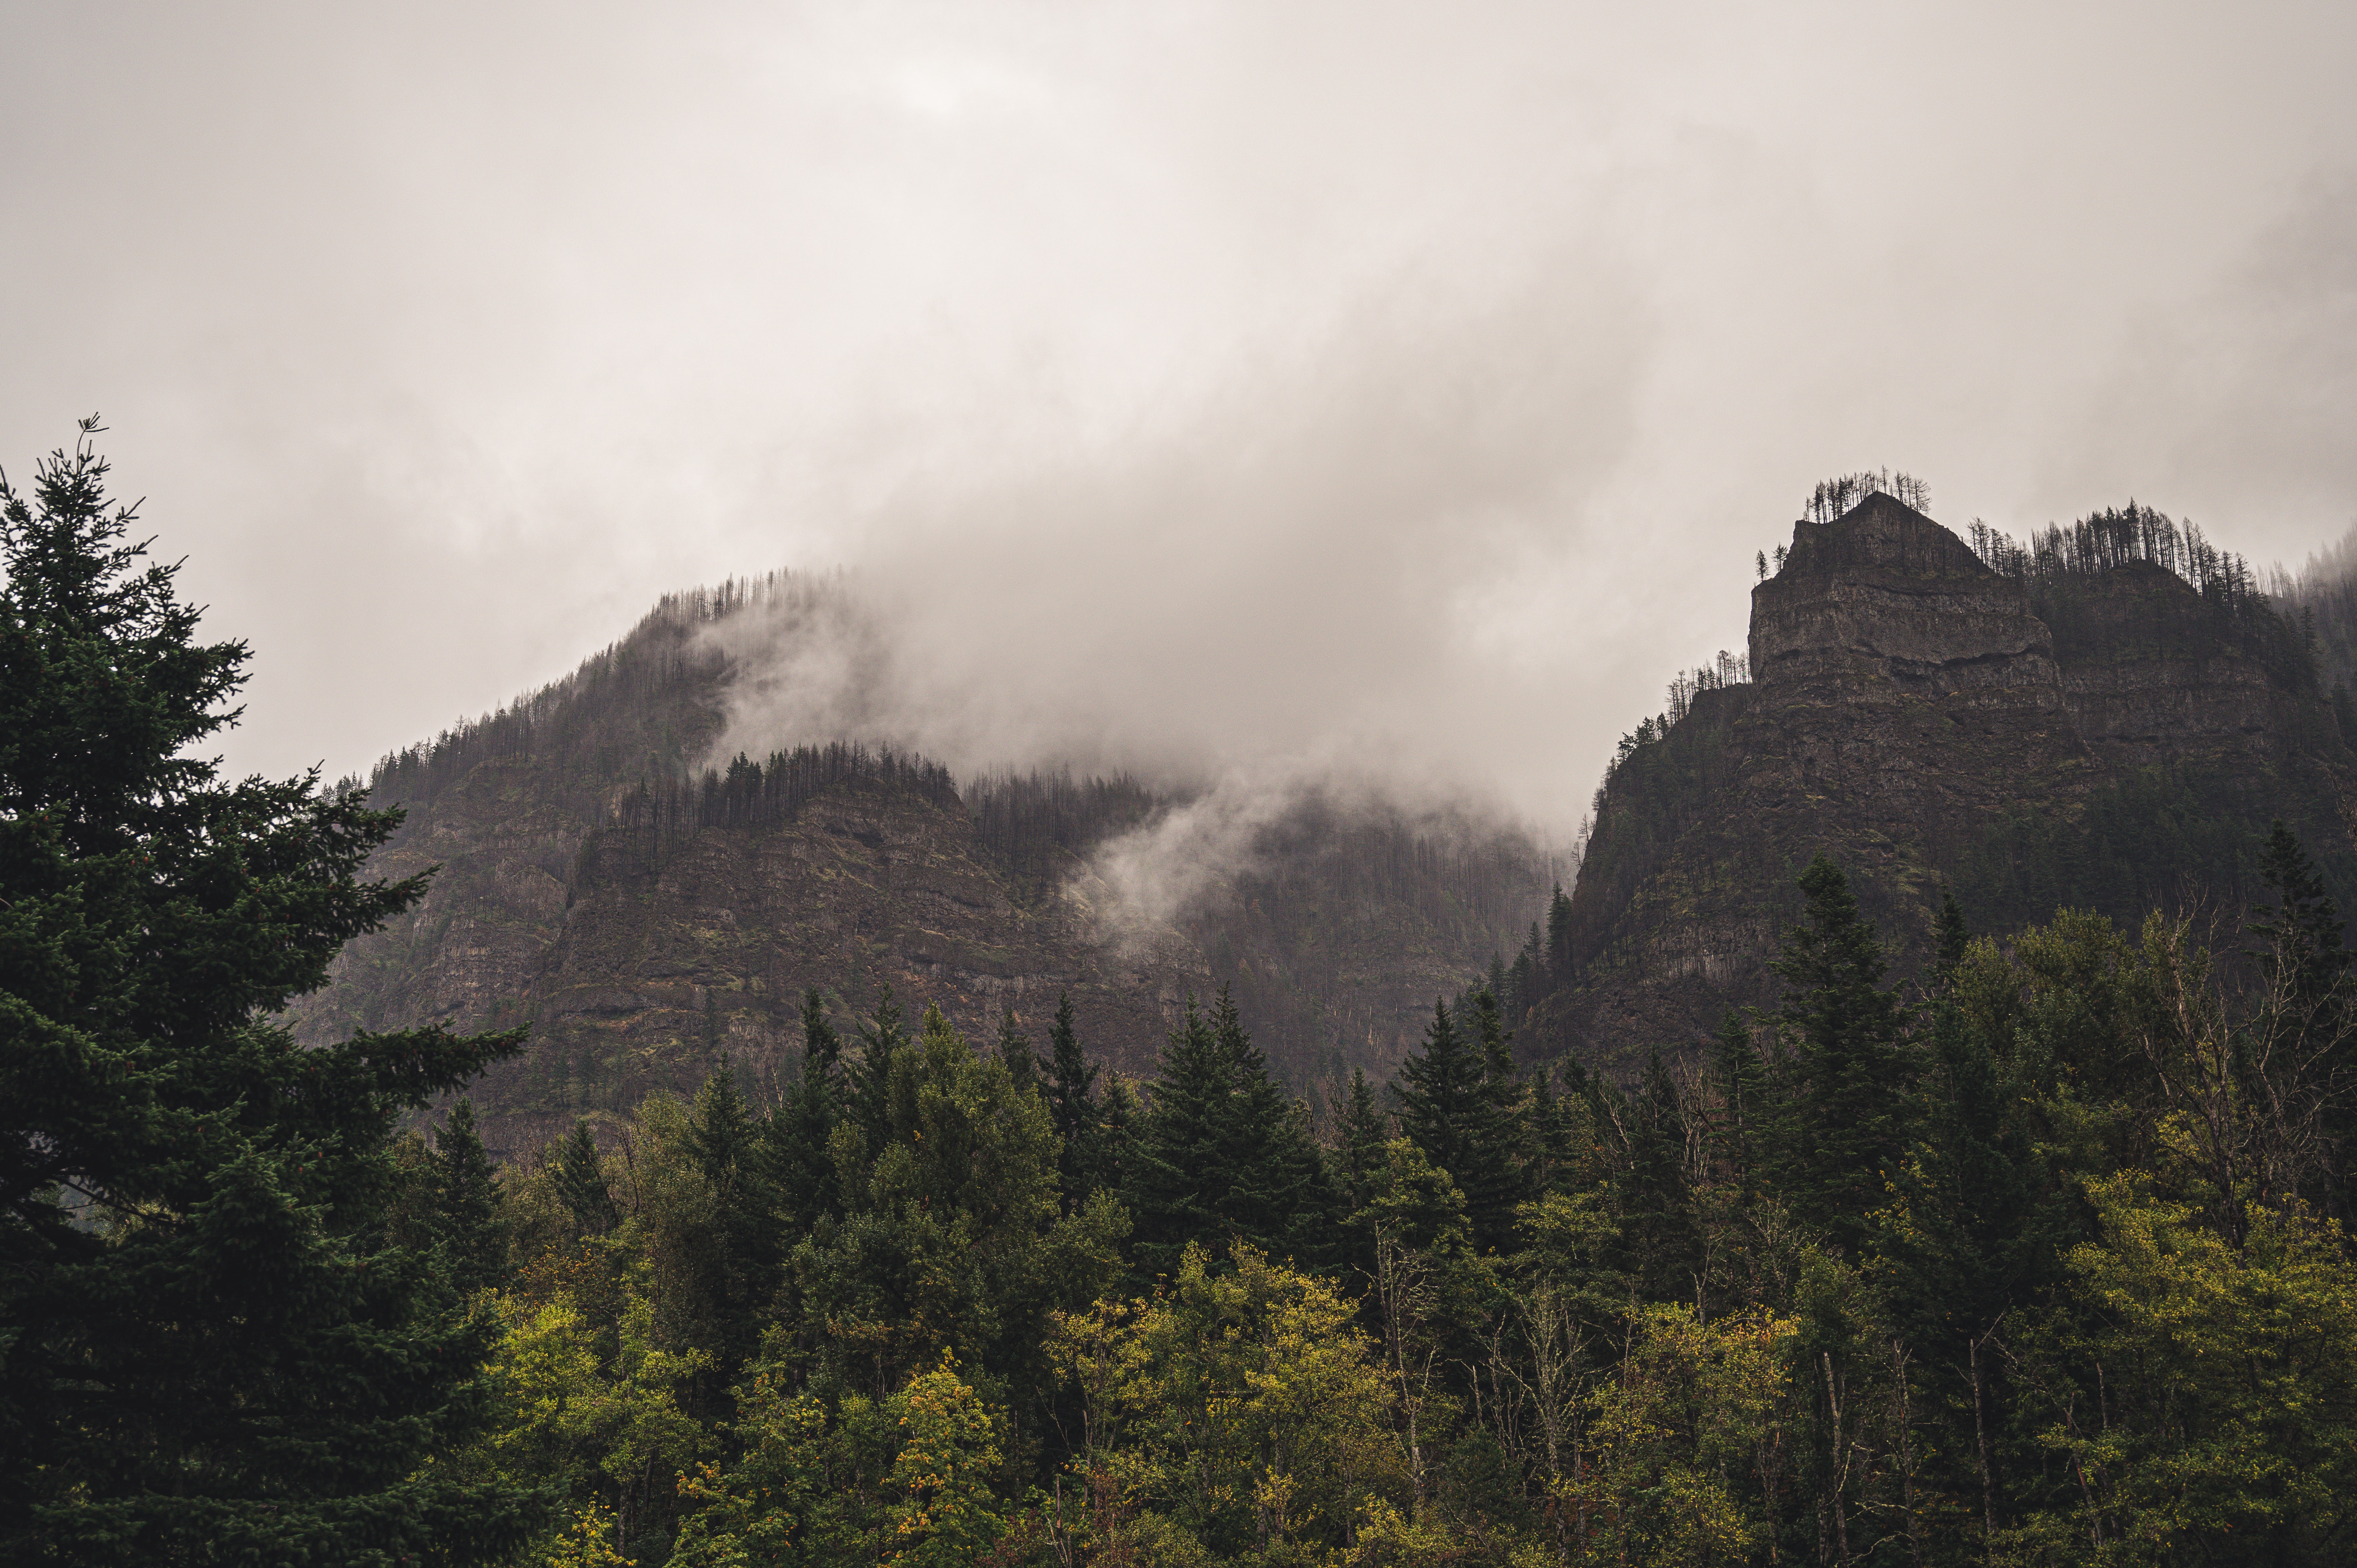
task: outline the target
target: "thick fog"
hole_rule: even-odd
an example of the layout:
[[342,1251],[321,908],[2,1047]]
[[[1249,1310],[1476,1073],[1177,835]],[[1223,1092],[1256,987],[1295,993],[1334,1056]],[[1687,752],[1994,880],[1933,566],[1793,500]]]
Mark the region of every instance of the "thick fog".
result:
[[[781,566],[847,573],[869,604],[890,725],[961,768],[1052,758],[1215,777],[1336,777],[1488,799],[1567,832],[1611,748],[1678,669],[1741,644],[1754,551],[1779,542],[1817,478],[1886,464],[1928,478],[1937,516],[2022,529],[2136,496],[2261,559],[2298,559],[2357,517],[2357,12],[2342,5],[1016,5],[11,7],[0,24],[0,157],[11,193],[0,459],[17,480],[91,409],[108,416],[104,448],[217,632],[255,646],[247,721],[225,748],[237,769],[350,768],[565,671],[672,588]],[[740,687],[732,743],[792,738],[829,714],[790,681]]]

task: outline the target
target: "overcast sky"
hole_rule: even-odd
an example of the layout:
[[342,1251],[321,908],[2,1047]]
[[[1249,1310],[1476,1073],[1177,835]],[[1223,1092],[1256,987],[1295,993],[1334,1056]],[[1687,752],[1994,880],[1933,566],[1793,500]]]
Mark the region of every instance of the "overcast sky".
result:
[[78,5],[26,2],[0,11],[0,155],[11,215],[1,253],[0,462],[19,480],[93,408],[112,427],[102,446],[217,632],[254,645],[248,718],[226,747],[237,770],[348,769],[565,671],[672,588],[775,567],[851,567],[885,599],[930,699],[969,704],[941,746],[963,765],[1048,756],[1335,760],[1477,788],[1565,826],[1674,670],[1742,643],[1753,551],[1779,542],[1817,478],[1883,464],[1926,478],[1940,518],[2022,529],[2136,496],[2263,560],[2297,560],[2357,518],[2357,6],[2294,5]]

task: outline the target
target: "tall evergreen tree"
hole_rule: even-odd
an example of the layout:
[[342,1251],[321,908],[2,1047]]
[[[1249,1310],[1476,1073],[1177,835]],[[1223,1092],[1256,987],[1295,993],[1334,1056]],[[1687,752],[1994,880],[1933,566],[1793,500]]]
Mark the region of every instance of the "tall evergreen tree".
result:
[[2320,1176],[2306,1184],[2330,1213],[2345,1218],[2353,1208],[2349,1192],[2353,1153],[2357,1153],[2357,988],[2337,906],[2304,846],[2279,819],[2274,822],[2261,861],[2262,879],[2274,905],[2255,908],[2248,929],[2262,945],[2253,953],[2268,984],[2256,1031],[2268,1038],[2266,1067],[2250,1066],[2276,1081],[2266,1098],[2321,1119]]
[[1546,923],[1546,962],[1553,983],[1560,987],[1569,979],[1572,908],[1570,901],[1558,884],[1554,889],[1549,904]]
[[1631,1268],[1649,1300],[1692,1298],[1700,1261],[1700,1231],[1685,1162],[1688,1126],[1676,1086],[1657,1048],[1650,1053],[1640,1091],[1627,1117],[1628,1159],[1621,1200],[1625,1240],[1631,1251]]
[[894,1052],[909,1041],[897,999],[888,982],[882,984],[871,1015],[858,1025],[859,1054],[847,1069],[845,1097],[845,1112],[861,1130],[871,1152],[881,1147],[888,1131],[890,1064]]
[[1216,1211],[1232,1234],[1275,1257],[1320,1262],[1337,1218],[1322,1165],[1306,1122],[1268,1072],[1265,1054],[1252,1042],[1229,988],[1223,984],[1215,1004],[1211,1029],[1229,1082],[1219,1136],[1228,1190],[1214,1197]]
[[499,1185],[479,1133],[470,1100],[460,1098],[436,1135],[436,1219],[439,1241],[452,1283],[462,1294],[470,1294],[500,1281],[507,1266],[507,1239]]
[[1136,1095],[1126,1079],[1117,1076],[1108,1079],[1097,1101],[1096,1132],[1089,1167],[1085,1174],[1090,1194],[1099,1190],[1121,1193],[1128,1191],[1132,1174],[1139,1168],[1142,1157],[1139,1128],[1143,1119]]
[[1369,1199],[1379,1170],[1389,1132],[1375,1093],[1362,1069],[1354,1068],[1335,1132],[1336,1176],[1353,1210],[1362,1208]]
[[797,1231],[807,1230],[825,1216],[841,1212],[839,1180],[828,1144],[842,1115],[843,1077],[840,1037],[831,1022],[823,995],[815,986],[806,990],[802,1009],[803,1037],[800,1074],[765,1127],[770,1176],[784,1216]]
[[1573,1142],[1575,1123],[1571,1107],[1579,1091],[1576,1083],[1566,1085],[1563,1092],[1557,1093],[1552,1068],[1544,1065],[1535,1072],[1531,1088],[1531,1131],[1534,1164],[1530,1184],[1534,1193],[1561,1189],[1578,1164]]
[[1125,1176],[1123,1197],[1135,1218],[1135,1250],[1143,1266],[1152,1273],[1172,1274],[1188,1243],[1222,1234],[1216,1205],[1230,1185],[1224,1163],[1229,1075],[1217,1036],[1190,995],[1181,1017],[1164,1043],[1149,1109],[1140,1126],[1135,1155]]
[[1076,1211],[1089,1193],[1108,1183],[1104,1165],[1103,1135],[1092,1090],[1100,1069],[1088,1061],[1077,1036],[1075,1015],[1069,992],[1061,992],[1049,1032],[1050,1056],[1047,1094],[1052,1123],[1060,1142],[1060,1185],[1067,1212]]
[[2025,1110],[2027,1086],[2010,1082],[1996,1053],[1950,997],[1933,1001],[1930,1028],[1934,1064],[1924,1081],[1918,1139],[1893,1172],[1890,1200],[1870,1216],[1870,1257],[1897,1329],[1952,1390],[1967,1395],[1975,1430],[1972,1448],[1959,1447],[1943,1466],[1956,1494],[1978,1498],[1985,1525],[2003,1517],[2007,1488],[1995,1469],[2007,1447],[1993,1441],[2002,1394],[2004,1358],[1991,1345],[2004,1319],[2057,1277],[2072,1228],[2062,1192],[2050,1183]]
[[425,880],[362,881],[364,864],[400,819],[305,779],[223,784],[199,749],[229,723],[249,651],[242,642],[197,643],[199,611],[175,596],[172,567],[143,565],[127,510],[110,508],[91,419],[76,446],[42,463],[27,498],[0,481],[0,1560],[86,1563],[493,1561],[509,1555],[537,1520],[528,1493],[464,1482],[429,1460],[464,1429],[486,1340],[415,1256],[384,1240],[394,1123],[522,1047],[522,1033],[459,1038],[436,1028],[370,1036],[307,1051],[273,1022],[290,1000],[320,985],[339,946],[416,903]]
[[1474,1188],[1468,1189],[1469,1216],[1473,1216],[1477,1236],[1503,1250],[1509,1243],[1514,1209],[1535,1191],[1536,1152],[1534,1147],[1528,1090],[1518,1076],[1512,1052],[1512,1040],[1494,989],[1486,984],[1476,988],[1469,999],[1475,1039],[1481,1055],[1488,1112],[1484,1133],[1488,1146],[1475,1161]]
[[1768,1072],[1754,1042],[1752,1028],[1744,1016],[1729,1008],[1712,1044],[1711,1067],[1721,1099],[1721,1111],[1712,1136],[1719,1157],[1733,1167],[1737,1193],[1748,1201],[1757,1191],[1777,1112]]
[[770,1162],[764,1157],[765,1138],[737,1086],[732,1064],[725,1057],[699,1090],[684,1140],[705,1180],[709,1196],[710,1251],[702,1260],[696,1303],[705,1344],[718,1359],[725,1382],[759,1345],[762,1314],[779,1282],[781,1263],[778,1196],[770,1180]]
[[619,1221],[619,1212],[602,1167],[601,1158],[589,1122],[581,1118],[557,1149],[553,1163],[553,1178],[557,1197],[572,1218],[576,1237],[608,1235]]
[[999,1058],[1007,1070],[1011,1087],[1018,1097],[1039,1086],[1039,1063],[1028,1038],[1023,1032],[1011,1004],[1005,1007],[998,1029],[996,1047]]
[[2279,819],[2274,822],[2261,858],[2261,876],[2274,907],[2255,908],[2248,929],[2264,943],[2258,956],[2279,974],[2278,988],[2293,1005],[2308,1012],[2327,1008],[2345,1012],[2352,954],[2344,945],[2343,922],[2317,867],[2299,841]]
[[1805,919],[1787,931],[1781,955],[1769,965],[1787,984],[1781,1017],[1792,1044],[1771,1158],[1794,1212],[1854,1257],[1863,1238],[1866,1214],[1881,1202],[1889,1175],[1908,1139],[1912,1078],[1899,996],[1879,985],[1887,968],[1875,929],[1858,909],[1845,875],[1820,853],[1797,879],[1805,898]]
[[1952,889],[1944,886],[1942,889],[1942,904],[1937,922],[1935,949],[1937,974],[1943,983],[1964,959],[1970,939],[1970,932],[1963,912],[1955,899]]
[[[1522,1197],[1516,1120],[1505,1113],[1487,1041],[1465,1039],[1445,1002],[1437,1002],[1420,1052],[1405,1059],[1392,1088],[1403,1131],[1462,1192],[1477,1250],[1502,1249],[1512,1244],[1512,1210]],[[1484,1008],[1485,990],[1477,993],[1475,1004],[1480,1028],[1490,1029],[1495,1018],[1494,1003]]]

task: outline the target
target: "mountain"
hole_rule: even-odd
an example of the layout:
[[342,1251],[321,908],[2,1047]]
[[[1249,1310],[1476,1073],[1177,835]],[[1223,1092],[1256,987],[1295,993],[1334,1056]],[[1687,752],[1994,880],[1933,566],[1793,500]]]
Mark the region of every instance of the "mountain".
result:
[[2132,505],[2018,543],[1976,525],[1973,545],[1891,495],[1878,492],[1830,521],[1798,521],[1777,570],[1752,591],[1748,676],[1674,693],[1674,710],[1625,740],[1598,795],[1577,886],[1518,967],[1523,1048],[1532,1058],[1568,1052],[1607,1070],[1626,1070],[1649,1047],[1694,1047],[1727,1011],[1776,997],[1767,961],[1797,907],[1795,875],[1820,850],[1837,859],[1908,971],[1927,960],[1943,888],[1953,892],[1975,931],[2005,931],[2072,905],[2134,923],[2153,908],[2202,908],[2232,926],[2254,890],[2260,840],[2279,815],[2314,848],[2345,908],[2357,875],[2341,807],[2357,763],[2318,679],[2314,648],[2251,582],[2250,567],[2158,513]]
[[[619,1115],[653,1090],[691,1090],[725,1054],[759,1090],[794,1069],[805,988],[825,991],[840,1027],[871,1009],[888,983],[909,1016],[931,1002],[974,1039],[992,1038],[1007,1007],[1040,1047],[1060,992],[1071,992],[1085,1047],[1120,1071],[1146,1074],[1185,1001],[1227,984],[1275,1069],[1300,1087],[1364,1066],[1382,1076],[1419,1036],[1436,995],[1455,993],[1518,937],[1542,903],[1552,866],[1530,838],[1481,821],[1305,789],[1260,805],[1248,826],[1212,843],[1181,832],[1201,791],[1050,770],[958,779],[915,754],[846,737],[705,767],[727,724],[731,686],[756,639],[835,638],[862,613],[840,583],[782,575],[667,597],[628,636],[561,681],[491,715],[385,757],[367,782],[373,800],[409,813],[373,866],[389,876],[438,867],[425,900],[393,926],[348,947],[326,989],[299,1002],[289,1021],[306,1041],[434,1022],[467,1029],[531,1025],[532,1046],[471,1091],[495,1154],[535,1148],[582,1115]],[[1186,897],[1142,906],[1125,875],[1147,868],[1187,887]]]
[[1943,888],[1953,892],[1976,932],[2008,931],[2068,904],[2133,922],[2154,907],[2195,908],[2233,922],[2255,886],[2260,838],[2279,815],[2314,848],[2345,909],[2357,879],[2341,810],[2357,763],[2319,682],[2313,641],[2255,587],[2247,566],[2161,514],[2132,505],[2017,542],[1978,525],[1972,544],[1892,496],[1877,492],[1835,518],[1798,522],[1777,571],[1752,590],[1747,679],[1704,682],[1625,741],[1598,794],[1575,889],[1518,966],[1523,1050],[1623,1070],[1648,1047],[1689,1047],[1714,1029],[1727,1007],[1770,1004],[1777,991],[1765,965],[1798,906],[1793,877],[1820,851],[1840,862],[1907,972],[1927,958]]

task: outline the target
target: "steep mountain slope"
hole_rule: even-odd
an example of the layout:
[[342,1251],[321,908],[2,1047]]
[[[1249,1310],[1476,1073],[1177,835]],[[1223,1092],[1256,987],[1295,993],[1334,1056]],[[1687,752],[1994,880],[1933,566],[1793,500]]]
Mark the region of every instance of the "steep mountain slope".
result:
[[1766,961],[1793,908],[1792,876],[1821,849],[1843,863],[1907,965],[1921,961],[1943,885],[1979,929],[2006,929],[2069,903],[2131,919],[2159,905],[2238,908],[2249,893],[2258,833],[2281,814],[2316,847],[2344,890],[2357,882],[2338,807],[2353,763],[2304,648],[2241,569],[2149,511],[2106,514],[2021,548],[1983,530],[1979,551],[1891,496],[1876,494],[1833,521],[1800,521],[1780,571],[1753,590],[1748,682],[1696,693],[1684,715],[1626,748],[1603,786],[1576,889],[1550,931],[1548,983],[1534,987],[1523,1042],[1533,1055],[1568,1050],[1611,1069],[1650,1046],[1688,1047],[1713,1028],[1726,1007],[1770,1000]]
[[1540,905],[1548,867],[1531,842],[1491,825],[1301,793],[1218,854],[1180,838],[1157,853],[1187,858],[1195,894],[1157,914],[1139,910],[1097,864],[1101,850],[1151,836],[1188,798],[1132,780],[1002,774],[966,782],[909,755],[835,741],[705,774],[696,765],[723,730],[741,616],[821,627],[851,614],[835,585],[784,576],[665,599],[630,636],[552,687],[378,766],[371,795],[411,814],[377,862],[385,875],[440,867],[427,898],[398,925],[349,947],[329,986],[294,1010],[304,1038],[436,1021],[464,1028],[532,1025],[532,1048],[477,1088],[488,1143],[501,1151],[533,1147],[579,1114],[623,1111],[653,1088],[692,1089],[725,1051],[759,1084],[792,1069],[804,988],[825,989],[844,1027],[890,983],[908,1010],[934,1002],[974,1037],[988,1037],[1009,1005],[1037,1040],[1061,990],[1072,993],[1085,1046],[1121,1070],[1146,1073],[1184,999],[1228,983],[1274,1065],[1298,1084],[1361,1065],[1383,1071],[1416,1039],[1435,995],[1456,991],[1516,935]]

